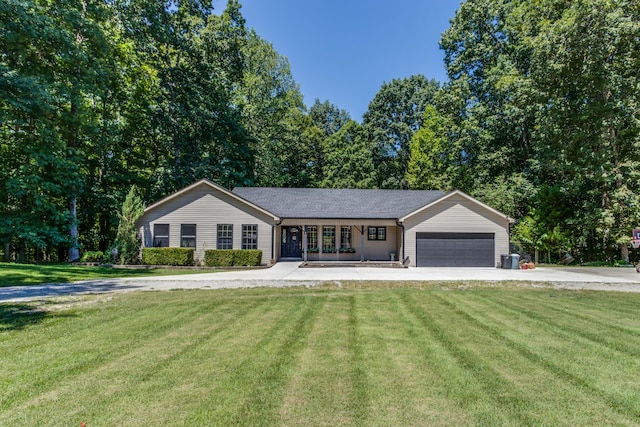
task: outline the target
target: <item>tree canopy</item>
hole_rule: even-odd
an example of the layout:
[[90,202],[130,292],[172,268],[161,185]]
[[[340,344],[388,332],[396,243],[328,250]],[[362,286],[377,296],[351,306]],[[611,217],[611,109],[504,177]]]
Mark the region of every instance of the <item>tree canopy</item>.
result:
[[557,250],[572,250],[580,259],[627,258],[632,229],[639,224],[638,152],[640,115],[637,67],[640,59],[640,9],[636,2],[621,0],[574,1],[547,0],[539,1],[466,0],[441,39],[449,79],[438,98],[437,110],[451,122],[440,157],[458,163],[447,176],[450,182],[514,217],[522,219],[523,226],[516,225],[513,238],[529,251],[549,247],[549,241],[555,241]]
[[136,186],[141,202],[148,203],[204,177],[230,188],[239,185],[288,187],[460,189],[517,219],[511,238],[527,252],[544,251],[549,258],[567,250],[579,259],[628,259],[631,230],[640,224],[640,14],[637,0],[465,0],[440,39],[448,80],[440,83],[421,75],[400,76],[382,84],[359,124],[337,105],[317,99],[308,109],[286,59],[253,29],[246,28],[239,1],[229,0],[223,11],[214,11],[209,0],[111,0],[83,1],[5,0],[0,3],[0,209],[0,240],[5,260],[74,260],[85,250],[105,250],[115,242],[121,208],[130,189]]

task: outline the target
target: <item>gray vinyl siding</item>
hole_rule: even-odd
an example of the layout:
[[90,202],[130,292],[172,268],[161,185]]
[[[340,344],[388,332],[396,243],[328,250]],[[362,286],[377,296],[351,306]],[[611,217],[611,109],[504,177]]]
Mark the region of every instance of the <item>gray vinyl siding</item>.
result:
[[207,185],[201,185],[162,204],[145,213],[138,222],[140,234],[143,238],[143,246],[148,247],[153,247],[153,224],[170,224],[169,237],[169,247],[180,247],[180,224],[196,224],[197,228],[196,247],[194,257],[201,262],[204,258],[204,251],[210,249],[217,249],[217,224],[233,224],[233,249],[242,249],[242,224],[258,224],[258,249],[262,250],[262,264],[268,264],[272,256],[272,218],[233,197],[214,189]]
[[416,233],[420,232],[487,233],[493,233],[495,237],[495,265],[498,266],[500,262],[500,254],[509,254],[509,224],[508,220],[461,196],[456,195],[437,203],[429,208],[419,212],[405,220],[405,256],[410,256],[410,266],[416,266]]

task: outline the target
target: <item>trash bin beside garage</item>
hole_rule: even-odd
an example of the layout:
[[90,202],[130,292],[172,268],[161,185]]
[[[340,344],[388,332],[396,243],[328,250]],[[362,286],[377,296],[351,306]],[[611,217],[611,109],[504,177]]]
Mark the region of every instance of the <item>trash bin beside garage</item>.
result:
[[501,268],[504,269],[511,269],[512,267],[512,265],[511,256],[507,254],[501,254]]
[[515,254],[511,254],[511,269],[519,269],[519,262],[520,256],[521,255],[513,253]]

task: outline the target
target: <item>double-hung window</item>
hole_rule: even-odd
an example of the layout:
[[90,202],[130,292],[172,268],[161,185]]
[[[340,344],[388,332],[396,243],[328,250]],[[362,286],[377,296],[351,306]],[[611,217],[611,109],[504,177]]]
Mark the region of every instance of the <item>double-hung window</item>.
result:
[[153,247],[169,247],[169,224],[154,224]]
[[368,240],[386,240],[386,227],[375,227],[372,226],[368,227]]
[[322,237],[322,251],[325,253],[330,253],[335,252],[336,246],[336,226],[323,226]]
[[351,243],[352,238],[351,227],[349,226],[343,226],[345,225],[341,226],[341,235],[340,248],[343,249],[351,249],[352,247],[352,241]]
[[217,224],[217,249],[233,249],[233,224]]
[[258,225],[242,225],[242,249],[258,249],[257,240],[258,236],[257,232],[258,228]]
[[307,226],[307,250],[310,250],[317,251],[318,247],[318,230],[317,226]]
[[181,242],[180,246],[188,248],[196,248],[196,224],[181,224],[181,238],[180,242]]

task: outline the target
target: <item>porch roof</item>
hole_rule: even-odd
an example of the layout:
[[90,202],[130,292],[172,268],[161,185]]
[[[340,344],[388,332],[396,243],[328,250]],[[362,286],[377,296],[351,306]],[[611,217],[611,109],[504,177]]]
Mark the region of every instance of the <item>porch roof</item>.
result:
[[283,218],[350,219],[399,219],[445,196],[445,192],[428,190],[387,190],[292,188],[238,187],[231,191],[236,195],[261,208]]

